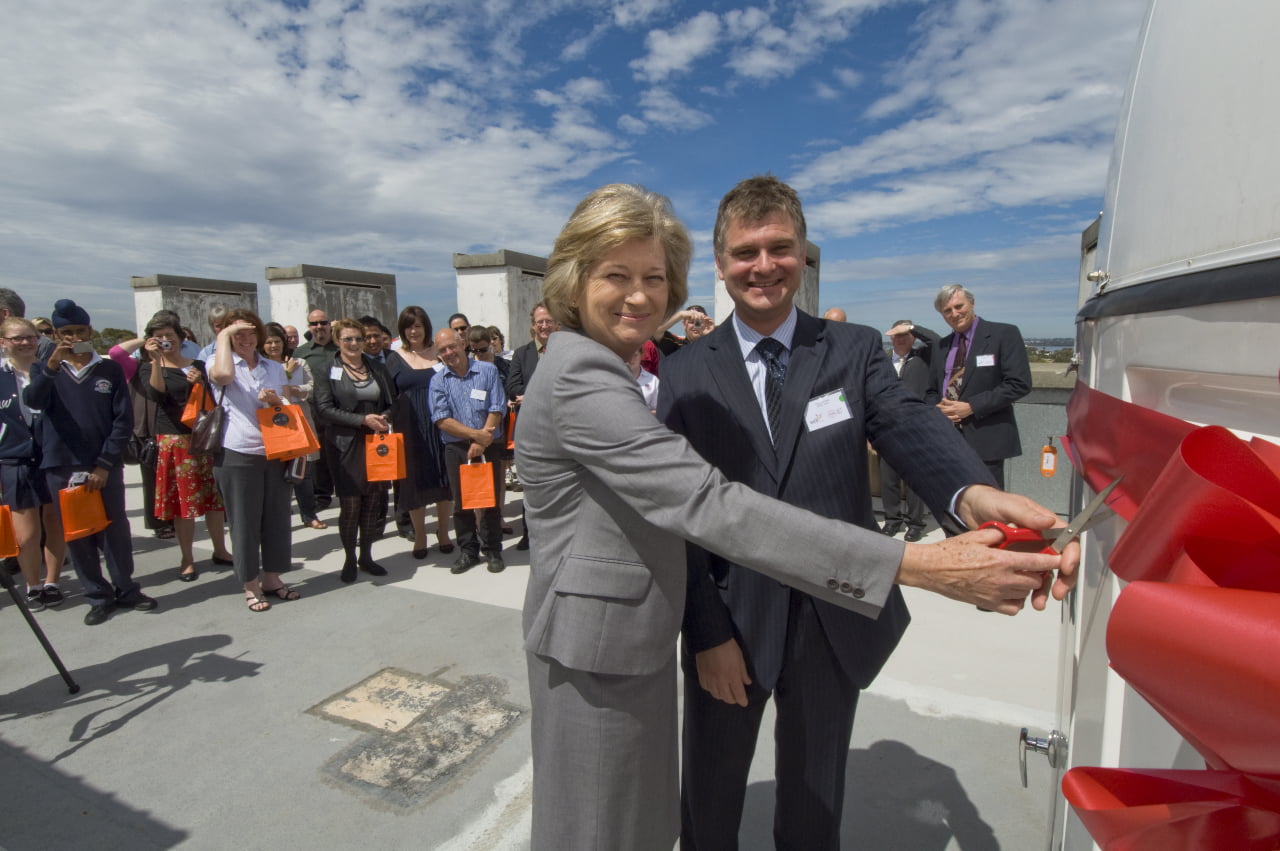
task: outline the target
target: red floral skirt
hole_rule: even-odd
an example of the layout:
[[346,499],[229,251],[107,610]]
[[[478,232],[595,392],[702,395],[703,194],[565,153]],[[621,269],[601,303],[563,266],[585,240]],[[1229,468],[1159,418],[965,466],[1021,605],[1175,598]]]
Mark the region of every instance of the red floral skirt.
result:
[[156,436],[158,451],[156,466],[156,489],[154,514],[160,520],[170,520],[176,518],[195,519],[211,511],[224,511],[224,506],[212,475],[212,460],[209,456],[193,457],[189,455],[190,435],[169,434]]

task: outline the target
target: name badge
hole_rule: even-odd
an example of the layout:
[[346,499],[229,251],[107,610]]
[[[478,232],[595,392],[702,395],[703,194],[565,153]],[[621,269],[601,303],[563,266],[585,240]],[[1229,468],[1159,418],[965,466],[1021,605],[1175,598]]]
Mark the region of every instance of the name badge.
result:
[[479,401],[485,401],[487,398],[487,390],[477,388],[470,391],[470,398]]
[[976,357],[976,367],[995,367],[995,354],[981,354]]
[[334,381],[342,379],[343,374],[343,369],[339,366],[334,366],[330,368],[329,376],[330,380]]
[[808,431],[813,432],[852,418],[843,390],[836,390],[810,399],[805,409],[805,421]]

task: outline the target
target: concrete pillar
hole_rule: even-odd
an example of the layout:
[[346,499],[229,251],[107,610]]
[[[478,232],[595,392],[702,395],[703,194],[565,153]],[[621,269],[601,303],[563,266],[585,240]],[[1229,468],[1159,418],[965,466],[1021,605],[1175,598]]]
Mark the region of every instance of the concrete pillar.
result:
[[[794,302],[797,309],[811,315],[819,316],[820,247],[806,240],[806,262],[801,285],[795,297]],[[722,279],[717,278],[716,294],[713,318],[718,326],[727,320],[733,309],[733,304]],[[682,333],[682,329],[672,329]]]
[[218,303],[228,308],[245,308],[258,312],[258,283],[157,274],[149,277],[133,276],[130,281],[134,292],[136,330],[140,333],[152,316],[161,309],[171,310],[177,313],[185,325],[193,329],[201,345],[211,342],[214,337],[208,323],[208,310]]
[[335,268],[304,264],[292,267],[267,267],[264,272],[269,285],[271,305],[271,319],[283,325],[292,325],[305,332],[307,314],[314,309],[323,309],[332,320],[343,318],[357,319],[366,315],[377,317],[396,335],[396,325],[399,313],[396,294],[396,280],[393,274]]
[[[530,340],[530,312],[541,299],[542,285],[547,266],[547,259],[508,250],[500,250],[494,253],[471,255],[459,253],[452,255],[456,275],[458,312],[465,314],[472,325],[497,325],[505,334],[508,348],[515,349]],[[435,325],[443,327],[447,317],[432,318]]]

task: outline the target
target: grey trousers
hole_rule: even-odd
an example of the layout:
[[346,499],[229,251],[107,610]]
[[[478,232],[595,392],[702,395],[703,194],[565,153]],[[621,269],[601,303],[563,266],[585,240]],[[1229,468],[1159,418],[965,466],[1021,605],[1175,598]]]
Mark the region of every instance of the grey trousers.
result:
[[230,533],[235,573],[242,583],[258,578],[260,571],[285,572],[291,568],[291,486],[284,480],[285,462],[268,460],[264,457],[225,450],[214,461],[214,477],[221,491],[231,529]]
[[653,674],[634,676],[599,675],[567,668],[547,658],[527,652],[532,708],[533,794],[531,851],[671,851],[679,835],[675,652],[669,662]]

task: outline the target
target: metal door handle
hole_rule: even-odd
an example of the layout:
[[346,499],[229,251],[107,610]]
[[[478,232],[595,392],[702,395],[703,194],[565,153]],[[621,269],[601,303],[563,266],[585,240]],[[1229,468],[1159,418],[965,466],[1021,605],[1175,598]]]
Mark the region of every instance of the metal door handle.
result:
[[1057,730],[1052,731],[1047,738],[1029,737],[1027,728],[1022,728],[1019,737],[1019,763],[1021,782],[1024,788],[1028,786],[1027,773],[1027,751],[1045,754],[1052,768],[1056,769],[1065,767],[1067,761],[1068,743],[1066,736]]

